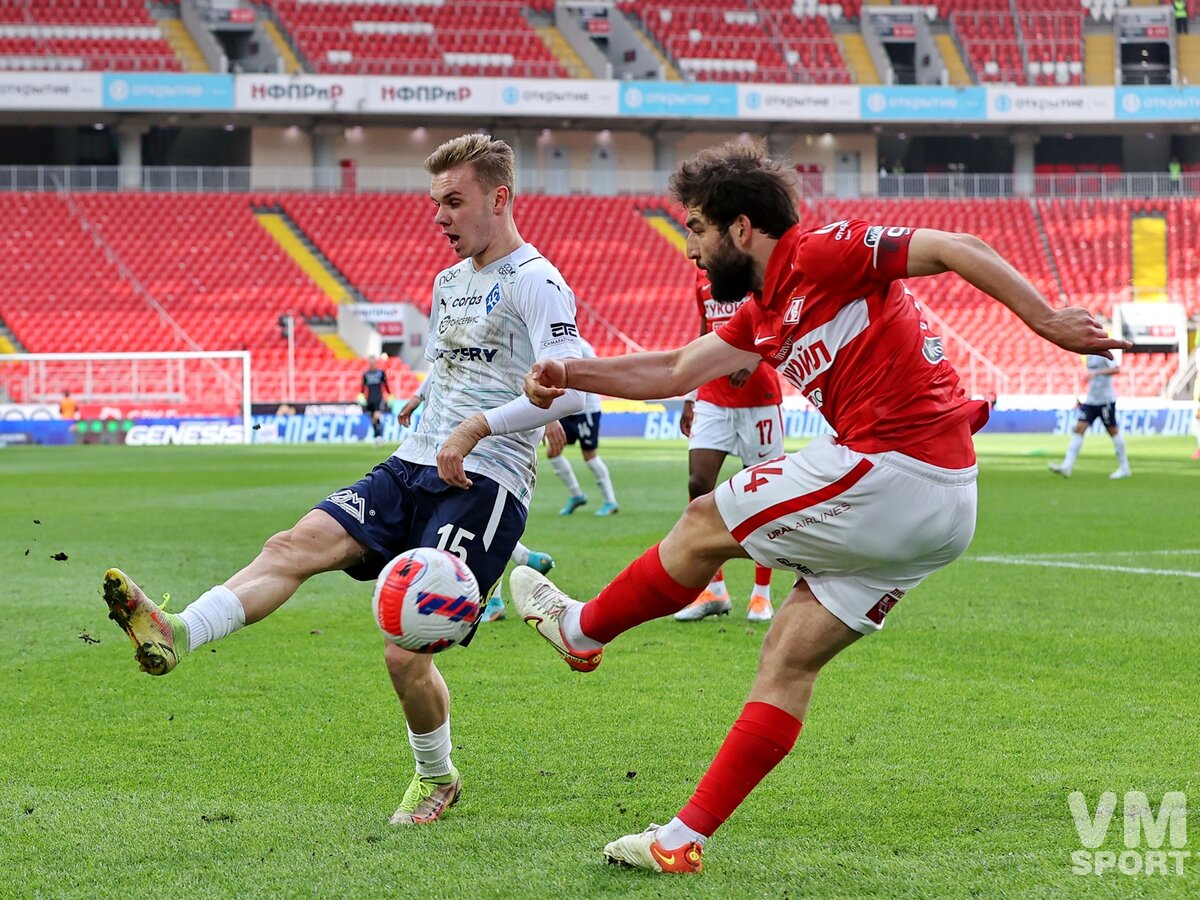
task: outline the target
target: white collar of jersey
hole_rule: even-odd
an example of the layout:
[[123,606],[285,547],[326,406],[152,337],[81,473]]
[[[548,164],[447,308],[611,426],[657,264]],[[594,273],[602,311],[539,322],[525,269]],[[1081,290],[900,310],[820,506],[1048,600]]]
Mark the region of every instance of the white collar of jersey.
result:
[[497,260],[482,268],[476,268],[473,259],[468,261],[474,274],[486,273],[490,274],[506,263],[518,267],[528,261],[541,256],[540,252],[531,244],[526,242],[509,254]]

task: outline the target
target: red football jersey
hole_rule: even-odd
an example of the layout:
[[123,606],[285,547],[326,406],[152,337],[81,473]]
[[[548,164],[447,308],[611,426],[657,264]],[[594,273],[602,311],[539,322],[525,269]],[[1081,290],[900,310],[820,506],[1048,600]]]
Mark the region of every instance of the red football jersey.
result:
[[[744,385],[739,388],[732,385],[728,376],[723,376],[701,386],[698,390],[697,398],[725,408],[740,408],[776,405],[782,402],[782,392],[778,375],[770,365],[761,362]],[[702,333],[716,331],[733,317],[738,308],[750,300],[751,295],[731,303],[716,302],[711,295],[711,286],[703,271],[697,269],[696,298],[702,325]]]
[[821,411],[842,444],[865,454],[895,450],[944,468],[966,468],[975,462],[971,435],[987,421],[987,404],[966,399],[954,368],[945,360],[941,338],[931,331],[914,297],[899,279],[905,277],[912,229],[872,225],[862,220],[845,220],[806,232],[796,225],[781,238],[767,264],[762,298],[744,304],[718,334],[731,345],[760,355],[801,391]]

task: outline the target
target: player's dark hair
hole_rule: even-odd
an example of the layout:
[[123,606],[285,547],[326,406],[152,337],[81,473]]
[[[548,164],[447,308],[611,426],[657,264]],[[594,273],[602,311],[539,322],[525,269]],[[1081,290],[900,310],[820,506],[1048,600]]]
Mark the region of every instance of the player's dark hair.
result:
[[746,215],[753,227],[773,238],[779,238],[798,221],[796,191],[792,175],[781,161],[771,158],[762,143],[738,140],[705,150],[680,165],[669,181],[670,192],[684,207],[696,207],[710,221],[725,231],[739,215]]

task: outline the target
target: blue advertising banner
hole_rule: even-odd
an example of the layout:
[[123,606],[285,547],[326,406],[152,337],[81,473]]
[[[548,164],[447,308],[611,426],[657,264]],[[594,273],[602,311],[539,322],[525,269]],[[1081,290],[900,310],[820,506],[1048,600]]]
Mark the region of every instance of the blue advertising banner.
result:
[[864,120],[922,121],[982,121],[987,119],[987,90],[981,87],[955,88],[912,86],[862,88],[860,93],[861,115]]
[[[243,444],[244,432],[240,417],[196,419],[155,419],[74,421],[35,419],[0,419],[0,448],[23,445],[120,444],[128,446],[206,446]],[[368,417],[360,414],[342,415],[253,415],[251,437],[254,444],[351,444],[371,442],[375,437]],[[647,440],[684,440],[679,428],[681,403],[667,401],[660,410],[631,412],[605,412],[602,421],[602,438],[639,438]],[[1190,436],[1193,432],[1194,406],[1182,403],[1116,409],[1121,432],[1141,436]],[[1036,434],[1066,436],[1075,429],[1076,409],[994,409],[983,433]],[[804,440],[832,432],[822,416],[815,409],[783,409],[784,434],[788,440]],[[383,444],[390,451],[410,432],[393,417],[384,417]],[[1092,428],[1098,433],[1103,431],[1098,421]]]
[[229,75],[158,73],[104,73],[102,95],[104,109],[172,110],[229,110],[234,108],[234,77]]
[[1157,121],[1184,120],[1200,120],[1200,87],[1120,87],[1116,89],[1116,120]]
[[619,101],[619,112],[623,115],[654,117],[699,118],[736,118],[738,114],[738,90],[736,85],[675,82],[628,82],[621,85]]

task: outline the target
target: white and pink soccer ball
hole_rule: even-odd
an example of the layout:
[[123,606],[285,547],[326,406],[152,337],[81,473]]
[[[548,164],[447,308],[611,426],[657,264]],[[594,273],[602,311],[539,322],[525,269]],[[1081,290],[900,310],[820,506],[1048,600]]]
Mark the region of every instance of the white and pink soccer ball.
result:
[[378,577],[373,596],[373,609],[375,620],[387,639],[405,649],[421,653],[437,653],[455,646],[469,635],[482,611],[479,587],[473,574],[459,557],[435,548],[421,547],[400,554],[386,565]]

